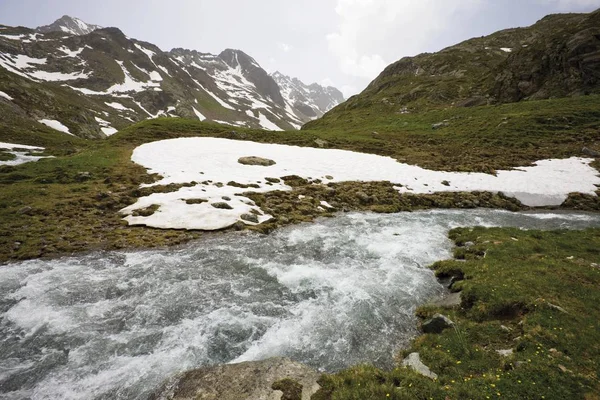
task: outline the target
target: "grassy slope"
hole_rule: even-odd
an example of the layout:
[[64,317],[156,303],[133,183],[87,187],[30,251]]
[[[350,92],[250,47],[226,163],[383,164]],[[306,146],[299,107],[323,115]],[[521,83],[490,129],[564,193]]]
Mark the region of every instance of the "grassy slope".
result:
[[[351,142],[361,142],[361,150],[394,157],[401,161],[433,169],[490,172],[524,165],[540,159],[580,156],[582,147],[600,148],[600,96],[594,95],[559,99],[513,103],[495,106],[485,106],[470,108],[450,108],[411,114],[401,114],[393,111],[393,107],[381,103],[367,109],[362,108],[346,113],[333,113],[304,126],[307,133],[326,132],[329,139],[335,147],[346,147]],[[432,129],[432,125],[446,121],[448,125],[439,129]]]
[[[438,381],[432,381],[406,369],[398,368],[392,371],[381,371],[369,366],[359,366],[321,378],[322,390],[312,398],[316,400],[341,399],[479,399],[497,398],[520,399],[596,399],[600,397],[600,331],[598,323],[600,316],[600,293],[597,289],[600,282],[600,230],[543,232],[512,229],[459,228],[452,231],[449,236],[459,245],[470,241],[476,244],[470,248],[456,247],[455,256],[461,259],[439,262],[433,265],[438,276],[464,276],[465,280],[453,286],[453,290],[462,290],[462,303],[459,309],[450,310],[432,306],[422,307],[418,312],[419,317],[426,318],[438,311],[450,316],[456,324],[456,329],[447,329],[441,334],[427,334],[420,337],[403,353],[419,352],[423,362],[439,375]],[[512,356],[502,357],[495,350],[515,350]]]

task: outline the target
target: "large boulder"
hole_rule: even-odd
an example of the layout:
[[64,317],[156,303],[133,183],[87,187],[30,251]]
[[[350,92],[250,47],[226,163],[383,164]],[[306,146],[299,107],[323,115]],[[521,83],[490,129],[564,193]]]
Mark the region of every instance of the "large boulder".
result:
[[274,165],[277,163],[274,161],[269,159],[253,156],[250,156],[246,157],[242,157],[238,159],[239,163],[244,165],[265,166],[269,166]]
[[149,400],[194,400],[198,399],[207,400],[280,400],[296,397],[301,386],[301,397],[297,400],[309,400],[312,395],[318,391],[320,387],[317,383],[320,374],[305,365],[283,358],[273,358],[267,360],[202,368],[186,372],[178,375],[168,381],[158,390],[150,396]]

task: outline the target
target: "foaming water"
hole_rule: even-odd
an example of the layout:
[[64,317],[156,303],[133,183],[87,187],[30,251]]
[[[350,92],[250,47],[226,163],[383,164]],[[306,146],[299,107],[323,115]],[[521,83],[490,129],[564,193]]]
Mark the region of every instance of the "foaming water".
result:
[[356,213],[280,230],[269,236],[239,233],[220,235],[175,249],[128,252],[104,252],[48,261],[36,260],[0,267],[0,399],[141,399],[174,373],[201,366],[285,356],[330,372],[359,362],[371,362],[384,367],[392,364],[394,353],[416,335],[414,308],[445,291],[426,267],[434,261],[450,257],[452,244],[447,238],[448,229],[460,226],[507,226],[541,229],[600,227],[600,214],[523,214],[484,210],[463,211],[433,211],[384,215]]

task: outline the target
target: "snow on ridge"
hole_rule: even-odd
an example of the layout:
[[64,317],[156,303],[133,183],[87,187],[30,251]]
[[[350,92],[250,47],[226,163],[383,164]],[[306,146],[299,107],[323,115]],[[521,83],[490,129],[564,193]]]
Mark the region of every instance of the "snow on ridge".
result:
[[124,74],[124,82],[116,84],[107,89],[104,93],[106,94],[113,93],[141,92],[148,88],[159,87],[160,85],[159,83],[151,81],[147,82],[140,82],[136,80],[132,77],[130,73],[125,66],[123,61],[116,60],[122,70]]
[[74,51],[65,46],[61,46],[61,47],[57,49],[67,55],[64,57],[69,57],[74,58],[78,56],[84,51],[87,46],[82,47],[79,49]]
[[259,122],[262,127],[267,130],[276,131],[284,131],[281,128],[271,121],[263,114],[259,112],[259,117],[258,115]]
[[114,134],[118,132],[118,130],[112,127],[109,122],[102,119],[98,117],[95,117],[95,120],[100,124],[101,130],[106,136],[109,136]]
[[38,122],[43,124],[55,130],[72,135],[72,133],[70,133],[69,128],[61,123],[60,121],[47,119],[43,119],[38,121]]
[[192,107],[193,110],[196,115],[200,121],[202,121],[206,120],[206,117],[199,112],[195,107]]
[[112,103],[106,102],[105,103],[106,105],[117,110],[122,111],[129,111],[133,112],[135,111],[131,109],[126,107],[119,103],[115,102],[110,102]]
[[45,81],[57,82],[62,81],[68,81],[80,79],[85,79],[89,78],[89,74],[82,71],[80,72],[75,72],[67,74],[59,72],[36,71],[31,73],[30,72],[30,76],[37,79]]
[[[258,215],[258,222],[271,218],[241,193],[247,190],[226,185],[230,180],[242,184],[259,184],[253,192],[263,192],[292,189],[283,183],[267,184],[266,178],[293,175],[329,182],[358,181],[395,181],[395,189],[402,193],[425,193],[471,191],[502,192],[509,196],[513,196],[530,206],[560,205],[572,191],[594,195],[600,180],[596,170],[589,165],[592,159],[577,158],[544,160],[537,162],[535,166],[508,171],[498,171],[497,176],[480,173],[464,173],[427,170],[417,166],[399,163],[393,158],[342,150],[309,148],[213,138],[181,138],[148,143],[136,148],[131,156],[133,161],[162,176],[162,180],[147,186],[164,185],[175,183],[204,182],[172,193],[156,193],[141,198],[134,204],[121,210],[129,224],[169,229],[194,229],[213,230],[225,228],[238,222],[251,223],[240,219],[243,214],[254,213]],[[268,167],[243,165],[236,161],[243,156],[256,156],[274,160],[276,164]],[[133,211],[158,204],[158,211],[147,217],[133,215]],[[215,208],[211,204],[227,202],[232,209]],[[202,204],[186,204],[186,199],[203,199]],[[223,201],[223,195],[231,199]]]

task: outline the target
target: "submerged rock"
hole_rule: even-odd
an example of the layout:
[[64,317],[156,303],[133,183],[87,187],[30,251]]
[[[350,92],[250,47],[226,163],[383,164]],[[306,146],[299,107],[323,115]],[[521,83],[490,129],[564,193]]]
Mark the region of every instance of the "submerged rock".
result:
[[283,358],[274,358],[257,362],[248,362],[196,369],[178,375],[169,380],[158,390],[150,396],[148,400],[191,400],[195,399],[212,400],[280,400],[285,393],[272,387],[283,389],[281,383],[285,381],[294,382],[294,393],[301,387],[301,400],[309,400],[312,395],[318,391],[320,387],[317,383],[320,374],[305,365]]
[[416,372],[424,376],[434,380],[438,379],[438,375],[431,371],[426,365],[421,362],[419,353],[412,353],[402,361],[402,366],[412,369]]
[[454,326],[454,322],[449,319],[449,318],[445,316],[440,314],[436,314],[433,318],[427,321],[422,324],[422,328],[424,333],[429,333],[438,334],[442,332],[442,331],[446,329]]

